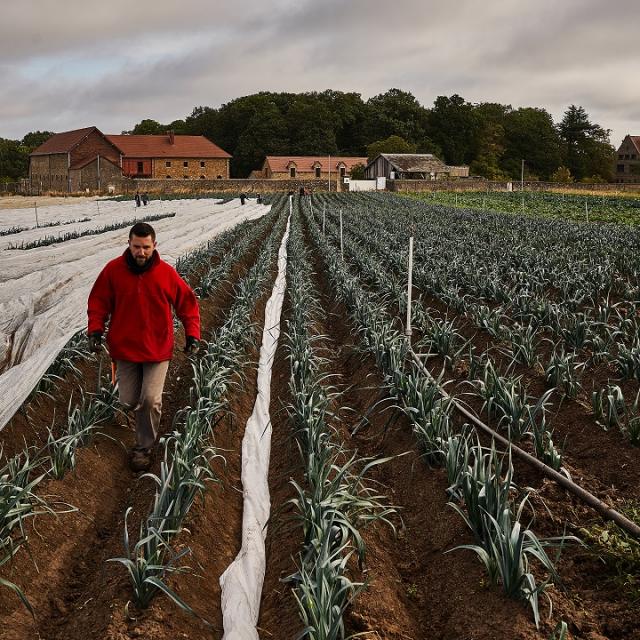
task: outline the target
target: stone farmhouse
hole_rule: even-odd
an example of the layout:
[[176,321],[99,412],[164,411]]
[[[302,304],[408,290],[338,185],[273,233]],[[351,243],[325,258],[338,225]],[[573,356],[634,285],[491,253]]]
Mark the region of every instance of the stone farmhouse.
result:
[[435,156],[431,154],[400,154],[382,153],[366,165],[365,173],[366,179],[375,179],[383,177],[389,180],[431,180],[448,179],[452,177],[469,177],[469,166],[450,166],[445,164]]
[[252,173],[250,177],[255,178],[287,180],[309,180],[313,179],[324,180],[338,180],[349,176],[351,169],[358,164],[365,166],[367,162],[367,157],[347,157],[327,155],[323,156],[267,156],[261,169]]
[[617,152],[617,160],[614,181],[618,183],[640,183],[640,136],[635,136],[627,135],[623,141]]
[[203,136],[180,136],[169,132],[165,135],[105,135],[95,127],[80,129],[56,134],[30,154],[29,179],[33,189],[70,192],[101,189],[108,183],[124,178],[187,179],[228,179],[230,155]]

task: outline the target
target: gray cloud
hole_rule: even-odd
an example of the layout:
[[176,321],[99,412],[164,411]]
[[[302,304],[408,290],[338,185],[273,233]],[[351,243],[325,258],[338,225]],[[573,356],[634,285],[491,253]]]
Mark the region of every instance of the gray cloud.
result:
[[582,104],[595,122],[613,130],[612,143],[637,127],[640,90],[635,75],[640,59],[635,34],[640,8],[628,0],[616,1],[615,11],[596,0],[546,0],[525,4],[515,0],[459,1],[455,5],[425,0],[358,0],[344,1],[279,0],[257,4],[204,0],[184,0],[180,3],[114,0],[108,4],[80,1],[25,0],[3,8],[3,22],[0,28],[0,77],[4,86],[0,99],[0,137],[20,137],[32,129],[62,130],[93,124],[110,133],[129,128],[145,116],[167,122],[187,115],[195,105],[217,106],[233,98],[261,90],[304,91],[330,88],[360,92],[365,99],[395,86],[411,92],[427,107],[439,95],[458,93],[473,102],[496,101],[511,105],[545,107],[558,119],[569,104]]

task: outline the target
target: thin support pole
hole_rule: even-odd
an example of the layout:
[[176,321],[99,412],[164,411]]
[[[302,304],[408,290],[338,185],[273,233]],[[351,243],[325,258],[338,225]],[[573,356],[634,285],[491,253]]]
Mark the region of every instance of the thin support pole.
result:
[[323,206],[323,213],[322,232],[323,236],[325,235],[326,225],[326,203],[324,203]]
[[412,292],[412,282],[413,260],[413,250],[414,238],[412,234],[409,239],[408,269],[407,292],[407,303],[406,322],[405,335],[410,336],[412,335]]
[[34,206],[36,223],[36,228],[38,228],[39,227],[38,214],[37,206],[37,202],[34,202]]
[[343,221],[342,210],[341,208],[339,213],[340,219],[340,242],[341,258],[344,263],[344,255],[343,234]]

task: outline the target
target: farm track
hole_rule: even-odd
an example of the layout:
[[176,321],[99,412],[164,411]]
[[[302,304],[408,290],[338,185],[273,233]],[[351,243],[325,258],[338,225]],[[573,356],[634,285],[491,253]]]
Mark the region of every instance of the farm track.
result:
[[[378,410],[369,415],[367,426],[351,436],[352,429],[375,403],[385,398],[381,377],[373,360],[359,351],[344,306],[333,298],[330,285],[322,274],[327,270],[316,252],[312,248],[317,287],[322,307],[327,313],[323,328],[329,339],[329,348],[322,355],[330,359],[329,370],[337,374],[338,386],[343,393],[338,401],[343,408],[341,429],[347,448],[357,451],[360,457],[394,457],[389,462],[373,468],[368,477],[380,484],[380,493],[387,495],[387,502],[398,507],[400,517],[396,519],[397,536],[383,523],[376,523],[362,531],[367,550],[365,571],[355,577],[369,582],[368,588],[358,596],[347,615],[348,632],[372,631],[371,636],[393,640],[415,640],[445,638],[488,640],[503,637],[525,640],[539,638],[524,606],[505,599],[497,589],[483,587],[484,577],[480,566],[471,555],[460,552],[444,555],[444,551],[471,541],[461,520],[446,504],[446,477],[442,470],[430,470],[421,459],[407,420],[400,414],[388,428],[390,412]],[[480,619],[474,613],[480,610],[488,613]]]
[[[41,490],[45,493],[58,493],[61,500],[80,506],[81,512],[62,515],[56,520],[50,517],[37,518],[30,534],[30,551],[39,564],[40,574],[26,552],[13,562],[7,576],[23,585],[37,613],[35,623],[8,590],[0,590],[0,608],[4,613],[0,638],[23,638],[72,639],[138,637],[173,638],[180,632],[188,631],[190,637],[211,637],[211,632],[201,622],[159,599],[134,622],[125,618],[124,607],[130,595],[130,586],[124,568],[104,560],[123,554],[122,542],[125,508],[130,505],[135,509],[128,525],[132,538],[136,539],[141,518],[146,514],[153,496],[153,486],[149,480],[137,481],[128,468],[125,448],[133,443],[133,434],[120,426],[110,425],[102,431],[123,443],[100,437],[93,447],[78,451],[78,468],[59,482],[48,481]],[[182,575],[171,582],[199,613],[221,630],[221,620],[218,578],[239,547],[242,498],[238,491],[240,471],[239,462],[243,425],[251,411],[255,392],[255,368],[249,366],[243,383],[231,400],[231,414],[217,426],[216,447],[226,450],[227,465],[215,468],[222,483],[206,493],[204,503],[196,501],[185,531],[176,541],[177,546],[189,545],[194,552],[188,563],[207,578]],[[213,297],[201,301],[202,327],[206,333],[219,327],[233,301],[233,285],[249,270],[268,231],[264,232],[242,260],[235,266],[229,282]],[[175,342],[177,347],[167,380],[161,432],[169,430],[175,413],[188,403],[191,369],[189,361],[180,350],[184,337],[180,334]],[[266,298],[256,307],[254,320],[260,323]],[[21,436],[9,424],[5,430],[17,442]],[[58,398],[58,409],[65,415],[67,398]],[[248,355],[252,363],[257,358],[257,351]],[[203,573],[200,565],[213,560]],[[158,472],[160,462],[156,459],[153,471]],[[199,627],[202,636],[191,635]],[[187,587],[191,579],[197,583]]]

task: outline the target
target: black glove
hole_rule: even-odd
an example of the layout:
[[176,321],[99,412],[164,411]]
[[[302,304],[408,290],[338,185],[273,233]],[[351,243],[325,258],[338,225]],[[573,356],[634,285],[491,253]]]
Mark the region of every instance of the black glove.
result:
[[101,350],[102,346],[102,339],[103,335],[102,332],[96,332],[88,335],[88,342],[89,350],[95,353],[97,353]]
[[195,337],[191,336],[186,336],[186,344],[184,350],[184,352],[190,355],[194,355],[198,353],[199,347],[199,341]]

